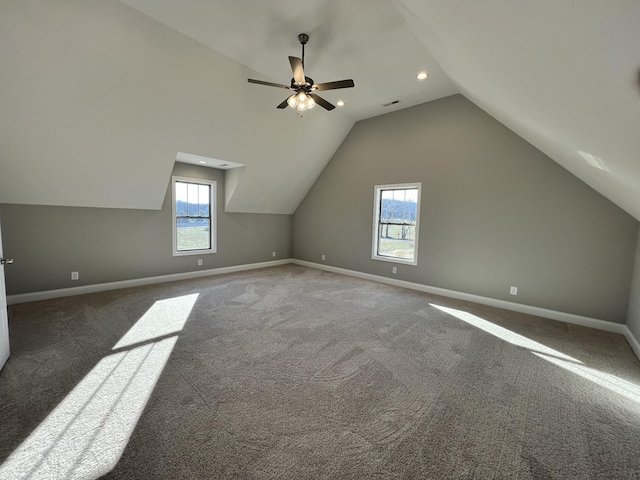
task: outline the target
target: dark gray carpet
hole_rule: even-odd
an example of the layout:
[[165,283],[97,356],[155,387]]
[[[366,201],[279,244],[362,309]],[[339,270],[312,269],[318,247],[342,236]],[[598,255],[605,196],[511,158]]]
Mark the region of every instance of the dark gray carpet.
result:
[[295,266],[285,267],[10,306],[12,356],[0,375],[0,478],[216,478],[330,478],[625,479],[640,478],[640,365],[622,336]]

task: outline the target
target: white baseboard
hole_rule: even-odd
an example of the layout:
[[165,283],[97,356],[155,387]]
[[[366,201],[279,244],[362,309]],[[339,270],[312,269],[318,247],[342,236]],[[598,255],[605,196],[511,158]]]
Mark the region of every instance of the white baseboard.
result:
[[21,294],[11,295],[7,296],[7,305],[85,294],[154,284],[218,275],[293,263],[291,259],[278,260],[210,269],[142,278],[120,281],[89,285],[60,289]]
[[396,279],[295,259],[279,260],[217,268],[213,269],[165,275],[60,289],[6,296],[8,305],[49,299],[139,286],[183,280],[276,266],[292,263],[299,265],[400,287],[495,307],[578,325],[621,334],[625,337],[635,354],[640,360],[640,343],[626,325],[542,308],[495,299]]
[[[476,303],[496,307],[564,322],[621,334],[628,339],[633,337],[626,325],[542,308],[495,299],[446,289],[419,284],[341,268],[294,259],[292,263],[304,266],[378,282],[400,287]],[[640,350],[635,349],[632,345],[637,355]]]
[[635,337],[631,331],[627,326],[628,325],[624,325],[624,332],[623,334],[634,352],[640,361],[640,342]]

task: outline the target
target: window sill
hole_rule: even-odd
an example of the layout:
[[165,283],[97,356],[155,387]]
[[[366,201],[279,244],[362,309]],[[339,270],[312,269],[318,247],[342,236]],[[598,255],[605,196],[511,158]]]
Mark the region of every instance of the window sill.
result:
[[199,250],[179,251],[181,252],[174,251],[173,254],[174,257],[186,256],[195,255],[201,255],[212,254],[216,253],[216,250],[211,249],[208,249],[204,250]]
[[404,259],[395,257],[390,257],[373,255],[371,258],[374,260],[384,261],[387,262],[396,263],[413,266],[417,266],[417,259],[413,260]]

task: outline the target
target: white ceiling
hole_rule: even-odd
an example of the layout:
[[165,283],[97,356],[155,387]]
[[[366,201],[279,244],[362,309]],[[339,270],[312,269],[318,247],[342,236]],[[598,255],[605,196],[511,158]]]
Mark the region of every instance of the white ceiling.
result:
[[401,0],[397,3],[406,21],[464,95],[592,187],[640,220],[640,2],[636,0],[482,0]]
[[[153,69],[157,79],[166,77],[169,66],[172,85],[159,84],[157,98],[141,87],[127,85],[125,111],[135,102],[136,116],[157,117],[168,107],[158,100],[182,80],[184,90],[199,92],[204,106],[181,93],[169,104],[186,120],[196,108],[198,121],[188,128],[165,124],[141,133],[145,143],[138,145],[130,134],[126,146],[138,152],[134,160],[145,168],[130,169],[132,175],[147,175],[145,187],[132,190],[102,165],[95,180],[86,172],[87,191],[107,190],[102,198],[92,200],[48,188],[46,182],[36,182],[39,194],[28,198],[18,188],[26,176],[4,162],[17,159],[34,169],[46,150],[53,151],[58,172],[79,166],[72,146],[59,139],[35,149],[22,146],[31,140],[22,133],[20,145],[14,139],[16,132],[0,139],[0,159],[11,174],[6,186],[0,176],[0,202],[160,208],[173,161],[178,151],[247,165],[230,179],[227,210],[291,214],[349,131],[354,122],[460,92],[636,218],[640,217],[640,88],[637,77],[640,66],[640,4],[637,0],[293,0],[180,0],[123,0],[116,2],[30,1],[7,0],[0,4],[0,31],[6,41],[2,56],[11,61],[12,71],[34,61],[34,55],[60,35],[68,57],[81,42],[82,63],[68,65],[81,88],[87,62],[116,67],[131,78],[143,78]],[[305,51],[305,73],[318,83],[353,78],[356,88],[321,93],[331,103],[343,98],[346,105],[329,113],[317,107],[299,120],[291,109],[275,110],[287,91],[246,83],[247,77],[288,84],[291,76],[287,55],[300,56],[298,32],[311,35]],[[7,67],[0,77],[10,92],[0,99],[9,112],[19,110],[19,100],[52,90],[43,74],[24,88],[24,75],[9,73]],[[111,151],[107,159],[118,173],[133,159],[118,159]],[[127,187],[126,205],[109,199],[109,191],[117,192]],[[145,162],[143,152],[155,137],[154,158]],[[124,48],[108,50],[124,37],[137,57]],[[414,77],[419,70],[429,71],[429,79],[421,82]],[[12,127],[6,113],[0,112],[0,126]],[[82,20],[83,32],[68,33]],[[247,126],[243,137],[236,132],[240,125]],[[401,102],[388,108],[381,105],[394,100]],[[117,131],[108,141],[119,143]],[[36,14],[43,16],[38,22],[29,20]],[[93,41],[107,47],[86,46]],[[106,157],[95,160],[104,165]]]
[[[394,3],[387,0],[325,0],[321,1],[297,0],[242,1],[232,0],[219,0],[207,2],[199,0],[120,0],[124,3],[242,64],[262,74],[260,79],[288,85],[292,75],[287,56],[301,57],[301,47],[297,37],[299,33],[306,33],[311,37],[305,48],[305,74],[318,83],[352,78],[357,86],[353,89],[322,92],[322,96],[334,104],[339,99],[346,101],[343,113],[356,121],[457,93],[456,88],[415,34]],[[271,101],[274,107],[287,97],[287,91],[275,89],[275,92],[265,92],[265,103]],[[416,74],[423,70],[429,71],[429,80],[422,82],[416,80]],[[388,108],[381,105],[399,99],[399,103]],[[253,85],[249,88],[272,88]]]

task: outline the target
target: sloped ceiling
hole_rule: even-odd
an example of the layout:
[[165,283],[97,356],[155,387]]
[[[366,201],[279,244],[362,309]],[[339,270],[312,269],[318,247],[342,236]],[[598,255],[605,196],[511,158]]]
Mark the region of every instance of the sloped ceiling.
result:
[[[268,1],[132,0],[91,2],[32,0],[2,0],[0,10],[0,202],[131,208],[160,208],[177,151],[245,164],[245,169],[227,174],[235,187],[227,192],[227,211],[292,213],[349,131],[355,121],[460,92],[636,218],[640,218],[640,92],[638,81],[640,41],[640,4],[635,0],[543,0],[515,2],[511,0],[386,0]],[[345,100],[345,106],[330,113],[317,108],[300,118],[291,109],[275,110],[287,91],[246,83],[248,77],[281,83],[290,81],[287,55],[300,56],[297,34],[305,31],[311,38],[306,49],[306,73],[318,82],[353,78],[356,88],[322,93],[328,101]],[[419,70],[429,71],[429,79],[421,83],[414,77]],[[401,102],[390,107],[381,106],[395,99]]]
[[532,1],[494,0],[479,1],[473,0],[400,0],[398,8],[424,46],[431,52],[459,89],[461,93],[585,182],[638,219],[640,214],[640,3],[636,0],[538,0]]

